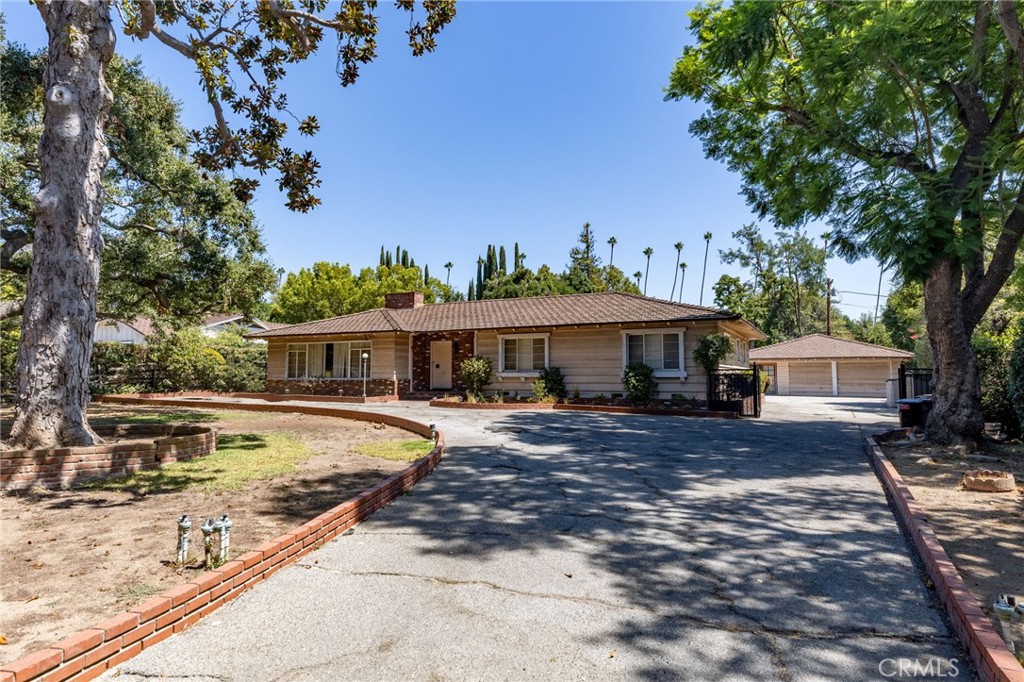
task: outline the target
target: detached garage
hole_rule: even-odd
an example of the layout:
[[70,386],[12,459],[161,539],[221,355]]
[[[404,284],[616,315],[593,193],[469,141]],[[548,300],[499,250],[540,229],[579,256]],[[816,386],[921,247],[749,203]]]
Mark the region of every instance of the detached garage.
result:
[[791,395],[856,397],[886,397],[886,380],[897,378],[899,365],[912,359],[914,354],[901,350],[818,334],[813,334],[800,338],[751,350],[749,355],[751,363],[756,363],[774,380],[768,394]]

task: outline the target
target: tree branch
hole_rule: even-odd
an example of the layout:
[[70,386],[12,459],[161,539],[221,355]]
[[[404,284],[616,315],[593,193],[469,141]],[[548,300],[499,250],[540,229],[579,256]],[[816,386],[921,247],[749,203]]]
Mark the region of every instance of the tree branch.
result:
[[13,301],[6,301],[0,302],[0,320],[4,320],[22,314],[24,307],[24,300],[17,300]]
[[1000,290],[1014,270],[1015,259],[1024,237],[1024,183],[1022,183],[1016,198],[1014,207],[1006,221],[994,249],[985,276],[968,281],[961,295],[965,324],[969,330],[973,330]]
[[1011,52],[1015,57],[1022,74],[1024,74],[1024,31],[1021,27],[1014,0],[997,0],[996,7],[996,17],[1003,30],[1009,44]]

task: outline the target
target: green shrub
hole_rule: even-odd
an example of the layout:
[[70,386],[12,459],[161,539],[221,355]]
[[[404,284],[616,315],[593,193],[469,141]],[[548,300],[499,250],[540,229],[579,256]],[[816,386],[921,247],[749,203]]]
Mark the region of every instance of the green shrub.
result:
[[1018,324],[1017,336],[1011,346],[1010,357],[1008,363],[1008,376],[1007,387],[1009,399],[1014,408],[1015,415],[1017,419],[1017,434],[1024,434],[1024,321]]
[[224,362],[214,376],[211,390],[226,392],[261,392],[265,390],[267,362],[267,344],[250,342],[244,339],[240,331],[226,331],[219,334],[210,341],[208,348],[216,352],[223,358]]
[[700,338],[694,351],[694,359],[705,371],[709,375],[717,370],[721,362],[732,352],[733,346],[728,336],[721,334],[709,334]]
[[459,367],[459,375],[469,398],[482,398],[484,386],[490,383],[490,377],[492,369],[492,363],[490,359],[476,354],[464,360]]
[[998,329],[979,331],[972,337],[971,344],[977,363],[983,415],[987,422],[999,422],[1010,436],[1018,436],[1021,432],[1021,419],[1018,413],[1019,400],[1015,400],[1012,385],[1014,376],[1014,364],[1022,362],[1014,358],[1014,350],[1017,346],[1020,338],[1018,325],[1010,324]]
[[546,398],[552,398],[559,400],[566,398],[568,394],[565,383],[564,376],[558,367],[540,369],[538,380],[534,382],[534,396],[538,397],[538,384],[541,392],[541,397]]
[[623,385],[630,401],[634,403],[646,403],[653,399],[657,391],[657,383],[654,376],[654,370],[648,365],[641,363],[631,363],[624,368]]

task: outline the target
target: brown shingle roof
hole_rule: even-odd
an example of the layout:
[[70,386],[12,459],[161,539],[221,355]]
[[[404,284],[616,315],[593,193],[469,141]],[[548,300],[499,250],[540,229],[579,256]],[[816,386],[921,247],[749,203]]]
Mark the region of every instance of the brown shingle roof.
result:
[[[740,316],[725,310],[683,304],[618,292],[472,301],[432,304],[410,309],[378,309],[256,333],[249,336],[255,338],[397,331],[414,332],[524,328],[710,320],[743,320]],[[764,337],[751,325],[752,336]]]
[[813,334],[799,338],[750,350],[749,356],[751,361],[774,360],[797,360],[820,359],[863,358],[896,359],[906,360],[913,357],[912,353],[905,351],[867,343],[828,336],[821,334]]

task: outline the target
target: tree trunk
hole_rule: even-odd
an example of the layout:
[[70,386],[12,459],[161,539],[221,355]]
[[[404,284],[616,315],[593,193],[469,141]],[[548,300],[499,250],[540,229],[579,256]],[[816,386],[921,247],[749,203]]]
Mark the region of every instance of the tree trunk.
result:
[[948,259],[937,262],[925,283],[925,310],[934,363],[934,406],[927,423],[926,434],[930,440],[942,444],[976,446],[984,427],[977,366],[970,344],[971,329],[964,323],[964,313],[960,297],[962,273],[961,267],[953,261]]
[[55,0],[37,3],[49,36],[47,64],[43,79],[45,98],[44,127],[39,148],[41,181],[36,200],[36,224],[32,266],[25,305],[17,363],[18,391],[11,442],[24,447],[91,444],[99,440],[87,424],[85,410],[88,400],[88,368],[93,342],[102,237],[98,226],[103,202],[101,177],[110,156],[104,140],[104,128],[112,97],[103,77],[116,43],[107,3],[100,0]]

